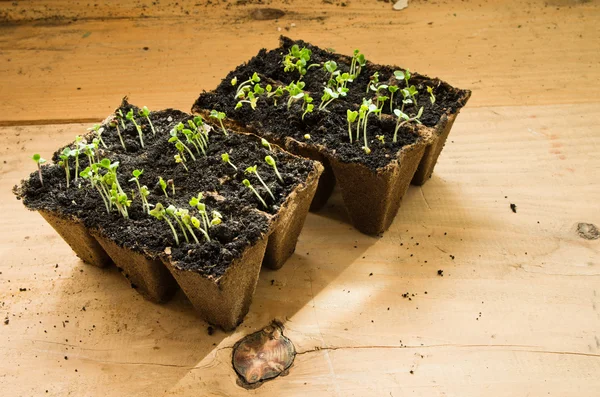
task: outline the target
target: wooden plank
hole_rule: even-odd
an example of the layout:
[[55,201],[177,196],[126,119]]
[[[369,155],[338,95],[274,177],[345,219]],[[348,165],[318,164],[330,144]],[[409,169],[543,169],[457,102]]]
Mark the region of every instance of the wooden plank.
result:
[[[38,214],[25,211],[7,189],[35,167],[28,156],[35,151],[50,158],[51,149],[72,139],[85,125],[0,128],[0,199],[3,215],[0,219],[0,320],[6,315],[10,324],[0,326],[0,377],[5,395],[94,395],[113,396],[146,394],[175,396],[222,395],[441,396],[519,396],[534,395],[595,396],[600,385],[600,240],[583,240],[574,230],[578,221],[600,225],[600,188],[597,177],[600,171],[600,137],[596,130],[600,117],[600,103],[573,105],[467,108],[459,117],[432,179],[423,186],[410,188],[393,226],[382,238],[365,237],[346,224],[338,191],[323,212],[309,215],[295,254],[280,271],[263,270],[250,313],[237,332],[206,334],[207,324],[196,317],[188,301],[181,295],[167,305],[154,305],[140,298],[114,269],[102,270],[83,265]],[[231,346],[243,335],[263,327],[273,318],[281,319],[300,353],[288,376],[269,382],[249,393],[239,388],[230,363]],[[517,214],[510,211],[510,203],[517,204]]]
[[[0,2],[0,114],[0,125],[100,120],[115,107],[124,95],[153,109],[171,107],[187,110],[201,90],[211,90],[229,70],[253,56],[260,47],[276,47],[279,34],[283,33],[347,53],[360,47],[374,62],[400,64],[427,74],[440,77],[459,87],[474,90],[469,107],[487,106],[589,103],[600,97],[600,31],[596,27],[600,14],[600,2],[534,0],[527,2],[473,0],[459,3],[413,2],[402,12],[391,12],[391,5],[384,2],[350,2],[344,7],[315,0],[296,2],[274,0],[265,5],[214,2],[207,7],[205,2],[152,5],[151,0],[92,5],[86,2],[47,1],[31,2]],[[254,9],[267,6],[284,10],[288,14],[279,20],[255,21],[249,15]]]

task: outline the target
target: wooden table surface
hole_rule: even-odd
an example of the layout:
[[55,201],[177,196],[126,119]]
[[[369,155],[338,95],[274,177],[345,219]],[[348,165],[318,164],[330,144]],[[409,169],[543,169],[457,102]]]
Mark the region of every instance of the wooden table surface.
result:
[[[60,0],[0,1],[0,321],[0,392],[6,396],[244,396],[598,396],[600,385],[600,240],[583,239],[577,232],[578,223],[600,223],[600,2],[567,0],[493,1],[410,1],[408,9],[394,13],[390,3],[376,1],[266,0],[181,1],[172,0],[102,3]],[[395,222],[382,238],[364,236],[348,225],[338,191],[324,210],[309,215],[294,255],[280,271],[263,270],[249,314],[236,332],[209,334],[182,293],[166,305],[145,302],[115,269],[102,270],[84,265],[38,214],[26,211],[9,190],[33,169],[32,152],[49,158],[53,150],[110,113],[123,95],[152,109],[175,107],[188,110],[199,91],[212,89],[231,68],[250,58],[261,47],[273,48],[282,33],[347,53],[358,47],[374,62],[402,65],[473,91],[472,99],[458,118],[432,179],[421,187],[410,187]],[[243,335],[262,328],[274,317],[282,320],[299,353],[289,374],[248,392],[238,386],[230,361],[232,345]],[[255,20],[253,11],[267,7],[284,10],[286,15],[277,20]]]

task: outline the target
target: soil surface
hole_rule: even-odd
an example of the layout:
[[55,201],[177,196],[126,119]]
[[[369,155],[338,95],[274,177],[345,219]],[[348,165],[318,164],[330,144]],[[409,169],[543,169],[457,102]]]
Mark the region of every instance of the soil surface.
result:
[[[264,88],[268,84],[285,87],[301,77],[297,71],[286,72],[282,63],[283,58],[294,44],[312,50],[309,64],[323,65],[326,61],[334,60],[341,72],[349,72],[351,57],[330,52],[300,40],[296,41],[281,36],[281,46],[271,51],[263,49],[248,62],[239,66],[229,74],[214,91],[201,93],[192,110],[215,109],[225,112],[232,119],[247,126],[255,133],[278,140],[290,137],[302,142],[308,142],[321,145],[342,162],[360,162],[374,169],[386,166],[391,161],[397,158],[396,153],[403,147],[417,141],[419,137],[411,124],[399,129],[397,143],[392,143],[397,118],[392,113],[389,100],[384,104],[382,118],[372,114],[368,120],[367,129],[368,143],[371,153],[367,154],[363,151],[364,141],[361,130],[361,138],[350,143],[346,113],[347,109],[357,110],[364,99],[371,99],[376,103],[376,96],[373,91],[366,91],[372,75],[377,71],[380,84],[393,85],[405,88],[405,83],[396,81],[394,71],[403,69],[398,67],[378,65],[368,62],[354,82],[348,83],[349,92],[345,98],[336,99],[323,110],[318,110],[324,88],[331,75],[321,66],[311,67],[301,79],[305,84],[304,91],[310,93],[315,109],[303,117],[303,100],[295,101],[288,110],[288,92],[278,99],[260,94],[255,111],[247,104],[235,110],[238,99],[234,97],[239,84],[248,79],[256,72],[261,78],[260,86]],[[409,85],[415,85],[419,92],[416,96],[418,107],[424,107],[421,121],[425,126],[434,127],[440,122],[442,115],[456,113],[465,104],[471,92],[454,88],[441,80],[413,73],[409,81]],[[398,90],[393,96],[392,109],[401,108],[402,96]],[[404,112],[414,117],[418,109],[413,103],[404,107]],[[431,102],[427,87],[432,87],[436,100]],[[356,123],[352,124],[353,137],[356,138]],[[239,83],[234,87],[231,82],[234,77]],[[384,136],[383,141],[375,137]]]
[[[119,184],[133,202],[128,210],[130,219],[125,219],[116,211],[108,213],[100,195],[89,182],[80,177],[74,182],[75,160],[70,158],[71,187],[66,188],[65,170],[58,164],[60,149],[55,153],[52,160],[42,167],[43,187],[36,171],[14,191],[30,210],[45,209],[81,219],[87,227],[100,229],[111,239],[124,247],[156,257],[162,254],[166,247],[171,247],[172,257],[178,267],[217,277],[223,274],[234,259],[239,258],[245,249],[259,239],[269,228],[270,219],[276,214],[288,196],[299,184],[304,182],[313,167],[313,162],[279,151],[270,151],[261,145],[260,138],[250,135],[230,133],[226,137],[219,124],[209,120],[204,120],[209,129],[209,144],[205,156],[191,148],[196,158],[194,162],[186,152],[188,172],[173,159],[178,152],[173,143],[168,142],[170,131],[181,121],[186,125],[191,116],[178,110],[169,109],[149,113],[157,135],[152,133],[149,123],[137,113],[139,109],[124,100],[120,108],[124,115],[133,107],[137,123],[141,125],[145,147],[141,148],[137,131],[132,123],[126,120],[126,128],[121,130],[126,149],[120,144],[116,129],[103,123],[104,131],[101,136],[107,148],[100,146],[97,152],[98,157],[120,162],[117,171]],[[190,210],[190,215],[200,218],[197,210],[189,205],[189,200],[202,192],[208,214],[215,210],[222,214],[222,223],[209,229],[210,241],[206,241],[199,230],[194,231],[201,244],[196,244],[188,231],[188,243],[176,222],[170,218],[178,233],[180,245],[176,245],[174,236],[168,224],[149,215],[144,211],[136,183],[130,180],[134,169],[145,171],[139,178],[140,185],[146,185],[151,193],[147,198],[150,204],[160,203]],[[244,169],[258,165],[258,172],[275,197],[274,201],[254,174],[245,174]],[[265,209],[256,196],[241,182],[247,178],[269,207]],[[268,154],[274,158],[284,183],[279,181],[273,169],[264,160]],[[158,184],[159,176],[166,181],[172,180],[175,187],[175,195],[170,184],[167,188],[168,198]],[[87,156],[80,154],[79,159],[79,172],[89,165]],[[221,156],[226,151],[237,170],[222,161]],[[92,132],[83,138],[89,142],[95,137]]]

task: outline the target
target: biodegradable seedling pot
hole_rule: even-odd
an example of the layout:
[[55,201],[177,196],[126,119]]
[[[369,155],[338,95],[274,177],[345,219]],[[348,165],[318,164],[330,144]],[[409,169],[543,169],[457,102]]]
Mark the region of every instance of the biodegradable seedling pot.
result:
[[[54,155],[54,164],[41,167],[45,185],[40,184],[37,172],[13,190],[28,208],[39,211],[84,261],[99,266],[115,263],[129,282],[142,296],[154,302],[166,302],[180,286],[203,317],[224,329],[232,329],[241,321],[248,310],[262,263],[276,270],[292,254],[323,168],[320,164],[288,153],[273,143],[269,149],[262,146],[260,138],[242,131],[222,130],[220,124],[203,124],[210,142],[204,147],[206,156],[197,153],[196,162],[188,158],[186,168],[172,157],[178,152],[168,134],[181,122],[187,123],[193,117],[173,109],[150,113],[156,134],[151,132],[147,123],[137,120],[145,142],[145,148],[136,142],[140,135],[133,122],[118,130],[111,130],[109,119],[103,125],[103,137],[106,147],[97,146],[93,157],[99,164],[101,159],[111,159],[101,169],[95,190],[85,170],[78,181],[70,180],[70,187],[65,187],[65,169],[59,163],[61,150]],[[101,199],[99,186],[106,180],[111,181],[116,195],[118,185],[123,187],[125,199],[131,199],[127,214],[107,210],[108,204]],[[155,218],[149,214],[141,197],[142,185],[148,185],[145,196],[156,212],[170,204],[182,215],[177,219],[171,213]],[[202,219],[203,210],[211,214],[210,226],[199,221],[196,226],[190,225],[185,236],[179,226],[184,214]],[[141,110],[124,101],[119,110],[138,114]],[[79,157],[79,172],[89,165],[88,158]],[[274,172],[273,164],[266,164],[265,154],[274,160],[280,174]],[[166,186],[156,183],[160,176],[173,183]],[[242,179],[251,180],[252,191],[241,183]],[[232,157],[229,163],[224,162],[221,153],[227,153]],[[83,141],[89,141],[98,136],[90,133]],[[197,229],[205,226],[208,238]],[[69,167],[71,176],[75,174],[72,160]],[[164,220],[171,219],[173,230]],[[199,241],[192,238],[193,229]],[[161,200],[167,204],[162,207],[158,205]],[[262,186],[263,181],[272,193]]]
[[44,218],[73,250],[80,259],[86,263],[92,265],[99,267],[109,266],[112,262],[111,258],[106,253],[102,247],[90,233],[83,223],[83,222],[72,216],[61,215],[60,213],[46,210],[39,210],[40,215]]
[[[327,69],[327,63],[333,61],[341,73],[350,72],[354,58],[329,52],[307,43],[282,37],[280,47],[272,51],[263,50],[248,62],[231,71],[215,90],[202,93],[192,107],[192,113],[203,114],[215,109],[226,113],[231,122],[246,128],[258,135],[277,142],[293,153],[322,162],[325,167],[310,209],[317,210],[325,204],[335,185],[339,184],[351,221],[360,231],[370,234],[380,233],[389,227],[409,183],[422,184],[430,177],[457,114],[470,97],[470,91],[457,89],[442,81],[398,68],[365,62],[352,80],[343,86],[346,91],[335,100],[323,99],[328,105],[321,107],[319,101],[325,87],[342,87],[336,82],[331,83],[335,72]],[[372,92],[384,93],[389,97],[377,110],[384,114],[380,117],[371,113],[365,135],[362,127],[354,133],[355,124],[350,125],[352,140],[349,136],[346,112],[359,111],[364,99],[370,99],[374,105],[378,96]],[[394,109],[404,111],[411,120],[403,124],[403,118],[395,116]],[[401,92],[410,88],[413,92],[404,105]],[[386,91],[388,87],[397,87],[396,96]],[[300,58],[304,63],[304,70],[300,74],[301,66]],[[374,84],[379,84],[377,90],[369,88]],[[416,129],[417,119],[423,125]],[[396,119],[401,126],[395,129]],[[408,84],[403,76],[408,76]]]

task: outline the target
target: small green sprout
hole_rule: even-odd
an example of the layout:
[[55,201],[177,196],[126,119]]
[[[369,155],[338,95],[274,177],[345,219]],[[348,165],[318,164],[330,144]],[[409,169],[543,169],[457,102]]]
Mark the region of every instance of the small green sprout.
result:
[[145,117],[149,124],[151,128],[153,135],[157,134],[156,133],[155,129],[149,117],[150,112],[148,108],[145,106],[144,105],[142,109],[140,109],[139,114]]
[[248,179],[245,179],[241,182],[254,193],[261,203],[265,208],[268,208],[267,204],[265,202],[259,194],[251,184]]
[[[250,90],[250,87],[254,85],[256,83],[260,82],[260,78],[256,72],[254,72],[251,78],[241,83],[240,84],[237,89],[235,94],[235,98],[239,98],[241,93],[245,91]],[[234,77],[231,82],[234,87],[237,83],[237,79],[238,78]]]
[[[234,109],[236,110],[242,107],[244,103],[248,103],[250,106],[252,110],[256,110],[257,105],[258,101],[258,96],[256,96],[253,92],[249,92],[246,96],[238,101]],[[257,84],[255,87],[259,87]]]
[[299,80],[305,75],[310,68],[315,67],[322,66],[319,64],[312,64],[308,66],[307,65],[310,60],[312,54],[311,50],[305,47],[304,46],[301,50],[298,45],[293,45],[290,49],[288,54],[284,55],[283,59],[284,71],[287,72],[292,72],[297,70],[300,75]]
[[184,162],[186,160],[184,153],[186,150],[193,160],[196,161],[196,159],[193,153],[188,146],[183,143],[179,138],[178,131],[182,131],[185,129],[183,124],[181,123],[170,131],[170,137],[167,141],[175,144],[176,149],[180,152],[180,156]]
[[281,87],[277,87],[275,91],[269,90],[267,90],[267,97],[269,98],[274,97],[274,105],[276,108],[278,98],[282,97],[284,93],[284,89]]
[[360,52],[358,49],[354,50],[353,57],[351,63],[350,69],[350,73],[353,77],[353,79],[356,79],[360,74],[361,70],[366,64],[366,60],[364,54],[360,53]]
[[346,96],[349,89],[344,87],[338,87],[337,89],[333,89],[330,87],[325,87],[321,99],[321,103],[319,106],[319,110],[323,110],[332,102],[336,99]]
[[376,91],[377,84],[379,83],[379,74],[380,73],[376,72],[371,76],[370,77],[369,82],[367,85],[367,87],[365,93],[368,93],[370,89]]
[[228,153],[224,153],[220,155],[223,162],[228,164],[232,167],[233,167],[236,172],[238,169],[230,160],[229,154]]
[[288,91],[289,96],[287,104],[287,109],[289,110],[293,102],[304,98],[305,94],[303,90],[305,83],[303,82],[294,83],[292,82],[282,90]]
[[177,155],[174,155],[174,159],[176,163],[181,163],[187,172],[189,172],[189,170],[185,163],[185,157],[183,157],[179,154],[175,154]]
[[102,138],[102,133],[104,132],[104,128],[101,125],[97,124],[93,126],[93,127],[88,129],[88,131],[93,131],[96,135],[96,137],[105,149],[107,147]]
[[129,217],[127,208],[130,206],[132,201],[128,199],[127,194],[122,191],[118,185],[117,182],[113,182],[110,191],[110,198],[111,202],[115,205],[119,213],[126,219]]
[[378,140],[383,144],[385,144],[385,136],[383,135],[377,135],[375,136],[377,140]]
[[139,138],[140,142],[142,148],[144,148],[143,135],[141,127],[138,125],[135,119],[133,109],[132,107],[128,112],[125,117],[133,123],[138,133]]
[[58,164],[64,168],[65,169],[66,177],[66,186],[68,189],[70,182],[70,167],[68,161],[69,157],[73,155],[72,151],[69,147],[65,147],[59,156],[60,160]]
[[363,130],[364,144],[363,149],[367,155],[368,154],[372,151],[368,148],[367,130],[368,118],[368,116],[372,113],[380,113],[381,111],[382,110],[377,107],[377,105],[373,104],[371,100],[367,101],[363,101],[365,102],[363,104],[367,106],[367,111],[364,117],[363,124]]
[[222,222],[222,215],[217,211],[213,210],[211,214],[213,218],[212,219],[210,223],[211,226],[215,226],[221,224]]
[[390,93],[390,112],[393,112],[393,101],[394,93],[396,93],[397,92],[399,88],[398,86],[390,85],[389,87],[388,85],[388,90]]
[[158,182],[166,198],[167,197],[168,199],[167,188],[167,182],[161,177],[163,176],[159,176],[159,180]]
[[331,74],[329,79],[330,81],[334,79],[334,74],[337,70],[337,64],[335,61],[331,60],[330,61],[326,61],[323,66],[323,69]]
[[350,143],[353,143],[352,133],[351,128],[351,124],[355,122],[359,114],[358,111],[352,111],[349,109],[347,109],[347,110],[348,131]]
[[269,155],[265,157],[265,162],[269,165],[273,167],[276,174],[278,178],[283,185],[284,181],[281,175],[278,170],[275,159],[271,156]]
[[262,146],[266,148],[270,151],[272,151],[271,145],[270,144],[266,139],[262,138],[261,137],[261,142]]
[[175,239],[176,245],[179,245],[179,239],[176,231],[173,225],[169,219],[165,209],[163,205],[159,202],[155,205],[155,207],[148,214],[152,216],[159,220],[165,220],[169,226],[170,227]]
[[189,213],[189,210],[180,208],[176,210],[176,215],[180,220],[187,230],[192,236],[197,245],[198,244],[200,243],[194,232],[193,233],[191,217]]
[[215,118],[218,120],[223,131],[225,136],[229,135],[228,134],[226,129],[223,124],[223,119],[225,119],[226,115],[224,112],[220,112],[216,110],[212,109],[214,110],[211,110],[210,115],[211,118]]
[[177,223],[179,226],[186,241],[186,242],[190,243],[187,235],[186,228],[180,218],[180,213],[178,209],[173,205],[169,205],[165,210],[166,214],[174,218]]
[[118,109],[115,114],[116,118],[120,121],[122,128],[124,129],[126,128],[124,120],[124,116],[122,110],[120,109]]
[[411,75],[410,71],[407,69],[404,71],[398,70],[394,72],[394,75],[397,80],[404,80],[406,85],[406,89],[416,108],[418,105],[416,98],[416,94],[418,93],[414,85],[413,86],[409,86],[409,82]]
[[303,136],[305,140],[309,140],[311,139],[311,135],[310,134],[306,134]]
[[257,170],[257,166],[255,165],[247,168],[245,171],[246,174],[252,174],[256,175],[256,176],[265,189],[269,194],[273,200],[275,202],[275,198],[273,194],[269,188],[259,174]]
[[46,162],[47,161],[38,154],[34,154],[32,157],[32,159],[36,162],[38,170],[39,178],[42,186],[44,185],[43,180],[42,174],[41,165],[42,164]]
[[394,109],[394,114],[398,117],[395,129],[393,138],[393,142],[396,143],[397,141],[397,133],[400,128],[404,125],[410,122],[416,122],[417,124],[421,124],[420,118],[423,112],[423,107],[421,107],[418,112],[416,116],[412,117],[412,118],[403,112],[399,109]]
[[126,147],[122,136],[120,131],[118,119],[114,118],[107,124],[111,127],[116,128],[122,147],[126,150]]
[[137,185],[140,196],[142,202],[142,206],[144,211],[149,212],[150,210],[150,206],[146,198],[149,194],[148,190],[146,186],[143,187],[146,189],[142,189],[142,187],[139,182],[139,178],[143,173],[145,171],[136,169],[132,171],[132,173],[133,178],[128,181],[131,182],[135,181],[136,185]]
[[312,113],[314,109],[314,105],[312,104],[308,104],[303,114],[302,115],[302,119],[303,121],[307,113]]
[[430,100],[431,104],[435,104],[436,98],[433,92],[433,87],[427,86],[426,89],[430,96]]

